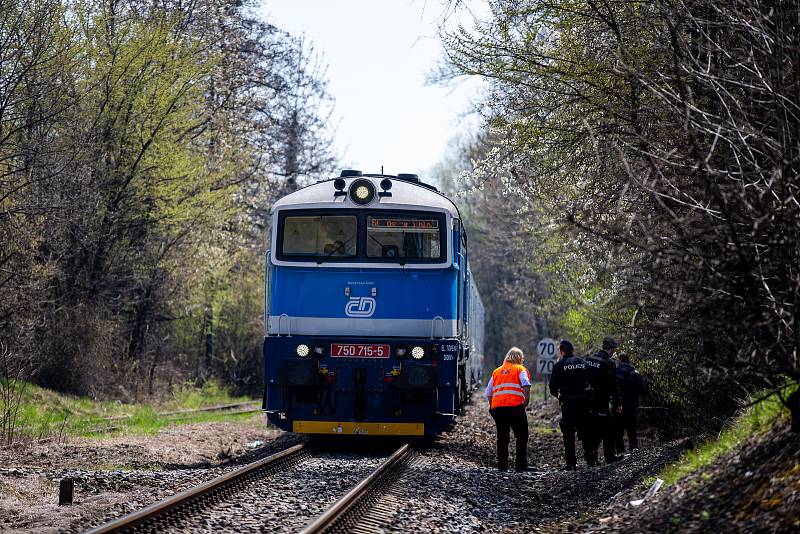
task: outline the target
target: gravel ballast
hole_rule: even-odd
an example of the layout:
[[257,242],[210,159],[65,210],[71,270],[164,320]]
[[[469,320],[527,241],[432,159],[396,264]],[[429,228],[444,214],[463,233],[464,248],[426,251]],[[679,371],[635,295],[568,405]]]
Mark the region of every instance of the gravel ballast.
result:
[[[393,484],[390,492],[380,499],[379,510],[365,520],[364,526],[379,524],[386,532],[493,532],[550,531],[596,525],[607,508],[647,489],[640,482],[680,455],[687,441],[658,444],[645,438],[642,448],[616,464],[564,473],[561,435],[557,432],[558,408],[553,400],[534,399],[529,417],[529,472],[498,472],[495,466],[495,430],[484,399],[476,392],[474,400],[452,430],[419,446],[420,454]],[[3,496],[0,505],[0,529],[22,532],[79,532],[184,490],[244,464],[265,457],[306,439],[302,436],[279,433],[258,423],[238,432],[232,426],[214,439],[222,440],[195,454],[177,455],[174,449],[193,437],[184,435],[176,442],[165,436],[164,454],[131,446],[130,463],[125,463],[125,444],[117,440],[111,445],[88,441],[70,444],[68,460],[42,456],[36,445],[18,457],[4,450],[1,454],[16,461],[0,472]],[[280,473],[273,474],[247,486],[237,499],[221,501],[193,520],[176,526],[176,531],[287,532],[299,530],[376,467],[396,447],[376,440],[362,443],[344,442],[314,450],[306,460]],[[58,508],[55,504],[58,479],[65,477],[76,478],[76,505]],[[105,458],[111,454],[114,469],[79,460],[84,453],[86,458]],[[192,429],[197,441],[204,440],[202,424]],[[158,435],[147,438],[155,444],[160,440]],[[103,448],[112,447],[113,455]]]
[[569,472],[563,471],[563,446],[560,433],[556,432],[559,410],[555,401],[536,399],[528,416],[530,432],[528,455],[530,471],[519,473],[513,471],[501,472],[496,469],[494,424],[489,414],[486,400],[477,396],[456,427],[433,442],[399,481],[390,498],[396,502],[391,523],[385,531],[400,532],[438,531],[443,532],[492,532],[553,531],[564,521],[588,514],[605,506],[622,491],[638,485],[644,477],[655,474],[664,464],[677,458],[686,445],[684,441],[634,451],[620,462],[591,469],[585,467]]

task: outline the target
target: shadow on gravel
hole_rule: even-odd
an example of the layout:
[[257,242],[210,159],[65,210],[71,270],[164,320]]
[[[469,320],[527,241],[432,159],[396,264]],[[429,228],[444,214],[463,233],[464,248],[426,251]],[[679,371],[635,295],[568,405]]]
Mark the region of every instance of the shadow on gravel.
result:
[[227,467],[240,466],[248,464],[279,452],[297,444],[306,441],[306,436],[288,433],[282,433],[275,437],[265,442],[257,448],[246,451],[231,458],[226,459],[218,458],[224,460],[218,463],[214,463],[207,460],[190,463],[163,463],[154,465],[154,469],[166,471],[225,468]]
[[349,453],[367,456],[383,456],[391,454],[396,451],[399,447],[408,442],[409,438],[396,437],[390,436],[358,436],[318,435],[310,435],[308,438],[313,450],[328,453]]
[[[614,464],[568,472],[552,467],[535,467],[525,473],[500,472],[493,468],[478,466],[472,468],[441,466],[436,475],[439,487],[449,487],[450,498],[457,498],[476,510],[481,519],[482,527],[491,532],[501,532],[519,529],[541,528],[545,531],[553,531],[560,521],[577,518],[604,508],[612,497],[637,485],[643,478],[654,475],[668,462],[674,461],[689,444],[687,439],[652,449],[638,452]],[[436,498],[432,487],[428,498]],[[420,493],[425,494],[426,487]]]
[[195,469],[208,469],[216,467],[220,467],[213,464],[209,461],[200,461],[202,462],[188,463],[164,463],[156,466],[159,470],[170,471],[180,470]]
[[218,467],[237,466],[242,466],[267,457],[282,451],[307,440],[306,436],[300,434],[282,433],[255,449],[248,451],[220,464]]
[[190,468],[194,467],[203,468],[214,467],[241,466],[267,457],[301,443],[308,443],[313,452],[327,453],[354,454],[365,456],[385,456],[392,453],[408,440],[400,437],[354,436],[322,435],[311,435],[283,433],[258,448],[240,455],[216,466],[200,464],[196,466],[175,466],[170,468]]

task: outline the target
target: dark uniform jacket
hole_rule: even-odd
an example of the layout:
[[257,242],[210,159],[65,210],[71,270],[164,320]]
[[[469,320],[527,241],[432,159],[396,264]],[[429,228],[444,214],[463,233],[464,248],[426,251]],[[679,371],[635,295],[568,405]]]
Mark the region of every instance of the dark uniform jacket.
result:
[[640,396],[646,393],[646,385],[642,376],[630,363],[621,363],[616,367],[618,387],[619,392],[618,396],[625,411],[634,410],[639,407],[639,400]]
[[620,405],[619,395],[617,384],[616,366],[609,353],[605,350],[601,350],[594,355],[586,359],[588,380],[591,390],[591,404],[593,409],[597,409],[608,411],[608,404],[610,399],[615,407]]
[[561,358],[554,366],[551,378],[549,384],[550,393],[559,398],[562,404],[566,404],[572,402],[584,402],[588,401],[587,381],[587,366],[585,360],[576,356]]

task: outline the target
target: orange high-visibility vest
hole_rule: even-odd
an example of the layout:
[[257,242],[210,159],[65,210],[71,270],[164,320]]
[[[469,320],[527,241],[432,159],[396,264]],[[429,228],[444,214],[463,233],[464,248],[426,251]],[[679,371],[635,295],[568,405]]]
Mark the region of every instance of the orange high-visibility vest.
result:
[[492,377],[492,387],[491,408],[502,407],[511,407],[524,404],[525,400],[525,393],[519,377],[521,372],[528,370],[522,365],[513,364],[509,362],[504,362],[504,364],[493,372]]

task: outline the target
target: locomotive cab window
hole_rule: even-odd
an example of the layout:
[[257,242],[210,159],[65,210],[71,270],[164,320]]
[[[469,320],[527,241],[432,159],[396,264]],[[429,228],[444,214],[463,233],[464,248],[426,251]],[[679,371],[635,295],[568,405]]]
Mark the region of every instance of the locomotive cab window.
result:
[[368,215],[366,223],[367,240],[366,245],[366,254],[368,258],[378,258],[392,260],[440,260],[442,256],[442,225],[439,216],[414,216],[390,214],[384,215]]
[[356,256],[358,227],[357,218],[353,215],[325,215],[321,216],[311,215],[286,216],[283,224],[282,255],[292,257],[301,257],[351,258]]

